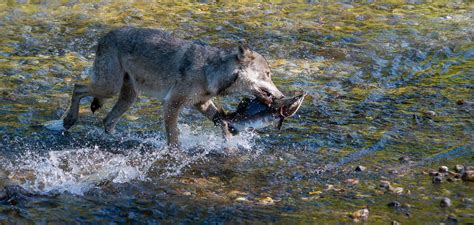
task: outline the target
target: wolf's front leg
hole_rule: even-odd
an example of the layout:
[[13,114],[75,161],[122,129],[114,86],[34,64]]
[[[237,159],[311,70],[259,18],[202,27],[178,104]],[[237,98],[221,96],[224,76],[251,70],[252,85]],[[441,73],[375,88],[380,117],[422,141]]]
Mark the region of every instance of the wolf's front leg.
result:
[[223,135],[226,140],[230,140],[232,138],[232,134],[230,131],[228,123],[221,119],[225,116],[223,110],[219,110],[215,105],[212,100],[208,100],[204,102],[196,104],[195,106],[198,110],[199,111],[209,119],[215,123],[216,125],[220,125]]
[[167,137],[168,146],[174,148],[178,148],[179,146],[179,138],[178,121],[178,117],[181,110],[184,102],[182,100],[174,99],[170,99],[164,103],[164,118],[165,126]]

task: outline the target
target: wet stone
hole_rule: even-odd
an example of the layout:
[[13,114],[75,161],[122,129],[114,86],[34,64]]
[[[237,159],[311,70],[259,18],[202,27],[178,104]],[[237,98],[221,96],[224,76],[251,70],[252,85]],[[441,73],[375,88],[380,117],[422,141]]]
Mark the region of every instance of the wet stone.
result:
[[435,171],[430,171],[429,174],[431,176],[442,176],[439,172]]
[[401,207],[401,203],[398,202],[398,201],[394,201],[387,204],[388,207],[397,208]]
[[448,221],[446,222],[457,224],[458,222],[458,220],[456,216],[451,214],[447,217],[446,221]]
[[407,156],[403,156],[398,159],[400,163],[409,163],[410,162],[410,158]]
[[447,166],[441,166],[438,171],[441,173],[447,173],[449,170]]
[[389,181],[381,181],[380,185],[378,185],[382,188],[386,189],[390,189],[391,186]]
[[358,165],[355,169],[355,171],[359,172],[363,172],[367,170],[368,169],[364,166],[359,165],[359,167]]
[[430,111],[426,111],[425,110],[424,115],[429,118],[433,118],[436,117],[437,113],[434,111],[428,110]]
[[351,214],[351,218],[355,221],[357,222],[363,220],[367,220],[369,216],[369,210],[367,208],[363,208],[365,209],[358,210]]
[[467,181],[474,182],[474,170],[467,170],[469,171],[464,171],[462,174],[462,180]]
[[464,166],[459,164],[458,164],[454,166],[454,171],[458,173],[459,173],[463,172],[464,168]]
[[442,181],[442,177],[440,176],[434,176],[432,179],[432,183],[435,184],[440,184]]
[[440,206],[444,208],[450,207],[452,204],[451,200],[449,198],[445,197],[444,199],[443,197],[440,203]]

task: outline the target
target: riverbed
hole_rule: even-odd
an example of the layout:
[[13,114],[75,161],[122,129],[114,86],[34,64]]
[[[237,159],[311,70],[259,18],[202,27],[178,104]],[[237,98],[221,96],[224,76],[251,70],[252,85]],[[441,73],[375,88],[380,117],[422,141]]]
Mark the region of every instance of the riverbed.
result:
[[[75,0],[13,1],[0,2],[0,201],[0,222],[102,223],[113,221],[120,223],[181,223],[185,224],[258,223],[319,223],[354,222],[354,211],[369,209],[368,223],[436,224],[453,222],[474,223],[474,183],[457,179],[434,184],[429,173],[444,165],[451,170],[455,165],[474,166],[473,121],[474,89],[474,4],[469,1],[389,1],[362,3],[311,1],[295,3],[242,1],[238,3],[205,1],[184,3],[159,3],[152,1],[102,1]],[[101,122],[116,100],[109,100],[101,111],[92,114],[89,108],[91,98],[82,99],[79,123],[66,133],[44,129],[44,123],[61,118],[68,106],[73,84],[88,84],[98,39],[108,31],[124,26],[131,26],[161,29],[179,37],[224,48],[235,48],[240,40],[245,40],[253,50],[262,54],[271,65],[274,83],[288,96],[308,93],[299,111],[285,122],[281,130],[271,127],[252,133],[243,134],[228,143],[223,140],[218,129],[192,108],[183,110],[179,122],[182,150],[174,151],[167,150],[160,101],[142,96],[121,119],[114,135],[104,134]],[[218,104],[230,111],[234,110],[242,95],[217,98]],[[450,207],[441,207],[440,202],[445,196],[453,202]]]

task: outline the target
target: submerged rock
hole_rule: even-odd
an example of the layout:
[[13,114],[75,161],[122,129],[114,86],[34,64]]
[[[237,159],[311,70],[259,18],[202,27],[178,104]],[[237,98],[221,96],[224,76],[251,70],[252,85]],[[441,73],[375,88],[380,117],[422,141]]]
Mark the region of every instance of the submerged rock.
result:
[[434,176],[432,179],[432,183],[434,184],[438,184],[442,182],[442,177],[440,176]]
[[462,174],[462,180],[467,181],[474,182],[474,170],[467,170],[469,171],[464,171]]
[[355,171],[359,172],[363,172],[367,170],[368,169],[364,166],[359,165],[359,167],[358,165],[355,169]]
[[441,166],[438,171],[441,173],[447,173],[449,170],[447,166]]
[[394,201],[387,204],[388,207],[398,208],[401,207],[401,203],[398,202],[398,201]]
[[365,209],[358,210],[354,212],[349,216],[356,222],[363,220],[367,220],[369,216],[369,210],[367,208],[363,208]]
[[446,197],[442,199],[440,203],[440,206],[444,208],[450,207],[452,204],[451,200],[448,198]]
[[454,171],[458,173],[460,173],[464,171],[464,166],[459,164],[458,164],[454,166]]
[[274,200],[270,197],[265,197],[258,200],[259,205],[260,204],[263,205],[272,205],[274,204]]

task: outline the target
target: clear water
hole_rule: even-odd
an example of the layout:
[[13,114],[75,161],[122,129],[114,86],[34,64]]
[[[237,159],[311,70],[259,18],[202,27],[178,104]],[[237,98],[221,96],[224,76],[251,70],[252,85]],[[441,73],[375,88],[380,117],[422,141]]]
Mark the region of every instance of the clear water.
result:
[[[474,223],[473,213],[474,183],[458,181],[434,185],[426,172],[445,164],[451,168],[456,164],[473,165],[474,157],[473,139],[474,5],[471,1],[429,1],[340,2],[314,1],[296,3],[264,2],[218,3],[214,2],[158,3],[150,1],[100,1],[5,1],[0,4],[0,147],[0,222],[106,222],[131,223],[320,223],[353,222],[349,215],[364,207],[370,208],[369,223],[388,223],[394,220],[404,223],[431,223],[450,222],[449,215],[464,223]],[[219,131],[192,108],[182,112],[180,127],[183,150],[171,153],[165,146],[159,101],[143,97],[122,119],[114,136],[104,135],[100,122],[114,102],[109,100],[104,109],[94,115],[87,109],[91,99],[83,100],[80,122],[67,133],[45,129],[42,124],[60,118],[67,107],[74,82],[87,84],[97,39],[107,31],[122,26],[137,26],[163,29],[185,39],[194,39],[225,48],[235,47],[238,40],[245,39],[253,49],[264,55],[271,64],[276,85],[288,95],[304,92],[309,93],[296,116],[288,120],[280,131],[270,127],[255,134],[247,134],[225,144]],[[236,107],[239,96],[217,99],[228,111]],[[389,180],[394,187],[403,187],[401,194],[379,188],[381,180]],[[440,197],[449,197],[454,204],[448,208],[439,207]],[[386,205],[397,200],[403,206],[395,209]],[[354,172],[357,165],[367,166],[367,172]],[[412,163],[399,163],[399,157],[409,157]],[[359,184],[350,184],[348,178],[359,179]]]

